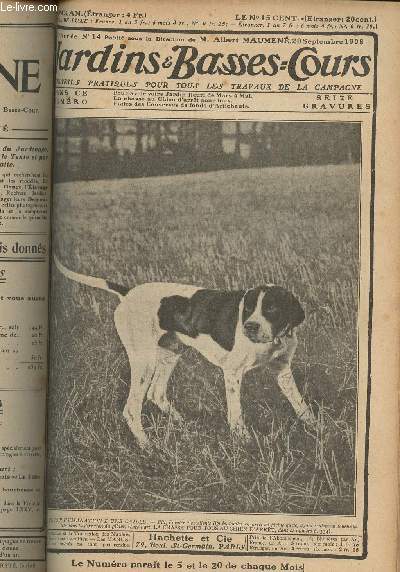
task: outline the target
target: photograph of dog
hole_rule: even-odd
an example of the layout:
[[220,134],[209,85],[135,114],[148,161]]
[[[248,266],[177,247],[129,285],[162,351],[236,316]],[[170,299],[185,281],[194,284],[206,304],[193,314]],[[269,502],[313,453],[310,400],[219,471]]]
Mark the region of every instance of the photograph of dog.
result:
[[276,373],[278,385],[300,419],[312,426],[316,421],[311,408],[305,403],[296,386],[291,369],[291,363],[297,347],[297,339],[294,329],[304,321],[304,312],[298,300],[288,291],[272,284],[243,291],[230,292],[204,289],[180,284],[156,283],[144,284],[130,290],[99,278],[81,275],[66,268],[55,255],[54,260],[57,267],[66,277],[82,284],[103,289],[118,295],[121,301],[114,314],[114,320],[118,333],[128,355],[131,371],[131,386],[127,402],[124,409],[124,418],[141,448],[149,445],[141,421],[143,401],[147,398],[153,401],[163,413],[170,414],[176,420],[180,420],[181,416],[167,398],[167,387],[170,376],[180,356],[180,345],[192,347],[223,371],[225,384],[228,420],[231,430],[244,438],[250,437],[243,418],[240,402],[241,381],[245,373],[253,368],[269,367]]
[[57,120],[57,144],[65,149],[55,171],[49,409],[49,506],[53,508],[313,514],[353,514],[356,468],[358,278],[359,274],[358,229],[360,182],[360,126],[343,123],[277,123],[218,121],[151,121],[96,119]]

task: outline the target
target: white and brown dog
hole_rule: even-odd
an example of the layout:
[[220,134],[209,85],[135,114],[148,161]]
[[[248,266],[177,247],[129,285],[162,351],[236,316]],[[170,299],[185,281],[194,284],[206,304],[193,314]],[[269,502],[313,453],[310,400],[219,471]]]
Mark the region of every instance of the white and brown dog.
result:
[[293,329],[304,321],[304,311],[295,296],[283,288],[270,284],[245,291],[221,291],[174,283],[147,283],[128,289],[105,280],[76,273],[68,269],[54,256],[56,267],[67,277],[77,282],[108,291],[119,296],[120,302],[115,311],[114,319],[116,328],[129,358],[131,373],[131,383],[129,395],[124,410],[124,417],[141,448],[149,444],[141,422],[142,405],[146,397],[151,400],[164,412],[179,420],[180,416],[167,398],[167,383],[184,347],[190,346],[200,352],[208,361],[222,369],[225,380],[228,420],[231,430],[246,439],[249,435],[243,420],[240,398],[241,384],[244,374],[251,369],[258,367],[269,368],[276,376],[278,385],[298,416],[308,425],[315,425],[315,419],[312,410],[304,401],[295,383],[291,369],[291,363],[297,347],[297,337]]

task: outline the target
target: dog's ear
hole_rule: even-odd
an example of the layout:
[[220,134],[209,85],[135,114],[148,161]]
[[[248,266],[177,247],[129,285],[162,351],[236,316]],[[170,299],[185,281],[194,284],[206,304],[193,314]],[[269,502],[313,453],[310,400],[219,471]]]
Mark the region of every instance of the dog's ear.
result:
[[191,299],[192,311],[192,318],[194,326],[201,333],[207,334],[224,349],[230,351],[232,350],[234,343],[236,329],[239,317],[239,305],[245,291],[228,292],[208,290],[200,290],[194,294]]
[[191,337],[196,337],[199,333],[193,323],[193,319],[191,302],[189,298],[177,295],[166,297],[161,299],[160,307],[158,312],[159,324],[161,328],[167,331],[178,332],[182,333]]
[[290,306],[290,322],[293,328],[298,326],[303,322],[305,318],[305,314],[304,310],[299,301],[294,295],[290,295],[292,296],[292,302]]
[[[288,327],[292,329],[300,325],[305,320],[305,313],[298,299],[288,290],[280,286],[273,285],[267,288],[262,304],[263,310],[263,314],[273,325],[275,333],[279,332],[283,329]],[[275,313],[271,315],[271,307],[278,309]]]

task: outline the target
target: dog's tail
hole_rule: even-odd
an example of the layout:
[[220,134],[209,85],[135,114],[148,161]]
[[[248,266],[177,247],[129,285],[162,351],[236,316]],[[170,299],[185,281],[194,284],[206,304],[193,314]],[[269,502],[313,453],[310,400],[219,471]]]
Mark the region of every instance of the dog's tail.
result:
[[122,300],[124,296],[128,293],[129,289],[125,287],[109,281],[99,278],[81,274],[73,271],[69,269],[63,265],[55,254],[53,256],[55,265],[60,272],[68,278],[76,282],[92,287],[101,289],[107,291],[116,295]]

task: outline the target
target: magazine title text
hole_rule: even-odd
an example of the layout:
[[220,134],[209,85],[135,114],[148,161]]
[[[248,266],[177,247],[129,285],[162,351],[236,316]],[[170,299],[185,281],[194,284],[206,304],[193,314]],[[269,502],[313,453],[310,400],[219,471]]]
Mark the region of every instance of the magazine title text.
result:
[[167,79],[189,79],[196,75],[205,76],[274,76],[281,72],[287,72],[290,78],[296,81],[305,81],[314,76],[329,77],[343,77],[348,75],[363,78],[371,72],[371,56],[367,55],[341,54],[342,55],[322,54],[314,47],[302,47],[295,50],[288,58],[284,58],[278,53],[259,53],[255,54],[241,53],[202,52],[192,45],[176,45],[171,48],[170,53],[162,55],[159,51],[128,51],[125,42],[118,45],[109,44],[98,50],[85,49],[77,50],[63,47],[63,43],[59,40],[56,61],[58,70],[73,71],[83,68],[92,73],[125,73],[152,75],[157,74],[162,70],[166,70]]

